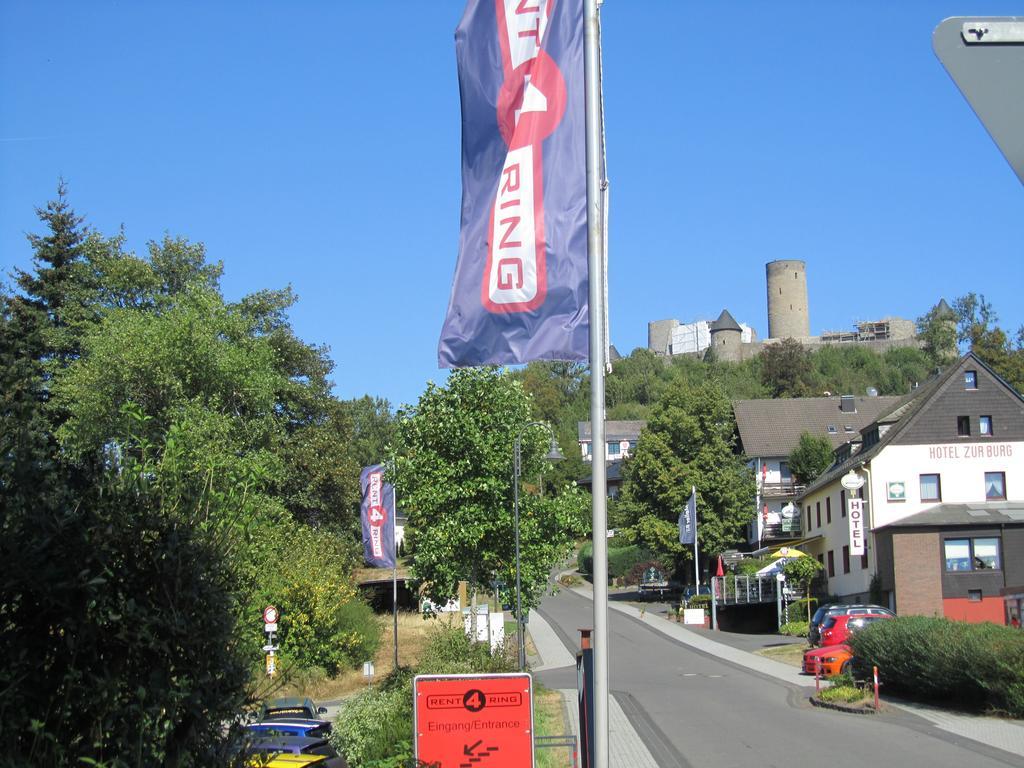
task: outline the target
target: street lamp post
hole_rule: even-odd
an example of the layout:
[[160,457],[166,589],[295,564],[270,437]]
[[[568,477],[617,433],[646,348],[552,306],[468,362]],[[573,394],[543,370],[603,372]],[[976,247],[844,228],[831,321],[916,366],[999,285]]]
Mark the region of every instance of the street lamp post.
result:
[[519,496],[519,484],[521,473],[521,444],[523,432],[532,427],[541,426],[547,430],[550,436],[550,449],[545,458],[549,461],[558,461],[564,458],[560,451],[550,426],[543,422],[530,422],[523,426],[516,435],[514,442],[513,485],[514,495],[515,574],[518,663],[519,671],[524,671],[526,663],[524,623],[521,602]]

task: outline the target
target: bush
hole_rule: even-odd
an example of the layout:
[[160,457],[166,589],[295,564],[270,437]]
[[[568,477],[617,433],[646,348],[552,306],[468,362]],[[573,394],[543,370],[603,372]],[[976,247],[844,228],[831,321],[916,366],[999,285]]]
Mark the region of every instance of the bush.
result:
[[735,571],[737,575],[747,575],[752,576],[758,571],[770,565],[774,562],[772,558],[745,558],[735,565]]
[[[608,574],[610,579],[628,577],[634,566],[645,561],[654,559],[654,554],[647,549],[634,544],[630,544],[623,539],[619,543],[612,545],[617,540],[612,538],[609,542],[608,555]],[[578,570],[582,573],[593,574],[593,563],[592,544],[588,542],[581,547],[578,557]]]
[[779,633],[785,635],[797,637],[807,637],[809,629],[809,622],[805,621],[791,621],[783,624],[779,629]]
[[801,621],[806,624],[809,624],[808,616],[813,614],[819,604],[817,598],[803,598],[789,604],[786,609],[786,613],[785,617],[787,622],[792,623]]
[[990,623],[970,624],[938,618],[902,617],[874,623],[852,636],[849,642],[862,669],[878,666],[880,677],[892,692],[934,700],[955,701],[967,706],[1000,710],[1016,717],[1024,716],[1024,632]]
[[416,674],[457,674],[511,672],[517,669],[517,661],[509,643],[498,653],[492,656],[485,644],[471,642],[460,628],[439,627],[429,636],[417,669],[401,668],[384,677],[380,684],[362,691],[346,703],[337,720],[331,739],[335,747],[345,756],[350,768],[402,768],[413,765],[412,732],[412,680]]
[[350,768],[368,768],[375,762],[389,759],[401,761],[412,759],[412,669],[400,668],[383,678],[379,685],[362,691],[347,702],[342,709],[331,736],[332,743],[345,757]]

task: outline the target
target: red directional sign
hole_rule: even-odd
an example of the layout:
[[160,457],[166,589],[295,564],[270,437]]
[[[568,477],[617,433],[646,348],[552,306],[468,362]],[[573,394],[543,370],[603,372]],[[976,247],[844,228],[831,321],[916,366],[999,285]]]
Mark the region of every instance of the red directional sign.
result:
[[534,768],[533,734],[532,679],[527,673],[473,675],[419,675],[413,682],[416,759],[445,768]]

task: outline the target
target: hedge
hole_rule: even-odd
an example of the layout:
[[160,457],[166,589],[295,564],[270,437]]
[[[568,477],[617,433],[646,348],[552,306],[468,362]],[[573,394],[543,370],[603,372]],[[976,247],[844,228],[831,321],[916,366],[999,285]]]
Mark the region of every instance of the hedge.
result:
[[1003,711],[1015,717],[1024,717],[1024,631],[990,623],[970,624],[941,618],[901,617],[891,620],[876,622],[851,637],[849,643],[855,654],[861,674],[876,666],[887,691],[931,700],[952,701],[965,706]]
[[[636,564],[656,559],[653,553],[645,548],[633,544],[611,545],[612,538],[609,543],[608,554],[608,570],[609,578],[620,578],[628,576]],[[578,569],[581,573],[592,574],[593,559],[592,552],[592,544],[588,542],[581,547],[578,557]]]

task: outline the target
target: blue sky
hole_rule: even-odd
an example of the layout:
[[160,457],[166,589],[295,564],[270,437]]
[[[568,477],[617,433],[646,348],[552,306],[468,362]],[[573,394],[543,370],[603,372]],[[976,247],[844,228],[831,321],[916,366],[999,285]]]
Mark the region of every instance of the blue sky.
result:
[[[69,182],[71,203],[96,229],[112,235],[124,224],[131,249],[169,233],[205,243],[210,257],[224,261],[227,298],[291,284],[301,298],[290,317],[303,340],[330,345],[339,397],[371,394],[414,403],[430,378],[437,381],[436,348],[456,257],[460,203],[460,124],[453,33],[463,9],[461,0],[367,2],[5,1],[0,6],[0,267],[28,266],[27,232],[39,231],[33,209],[53,196],[59,176]],[[932,52],[931,31],[951,15],[1012,15],[1019,4],[969,1],[687,2],[680,0],[606,0],[603,16],[608,150],[611,183],[610,298],[612,341],[623,354],[646,344],[648,320],[715,318],[723,308],[767,335],[764,263],[781,257],[806,260],[812,334],[890,315],[917,318],[937,301],[974,291],[986,294],[1008,330],[1024,324],[1021,228],[1023,188]]]

